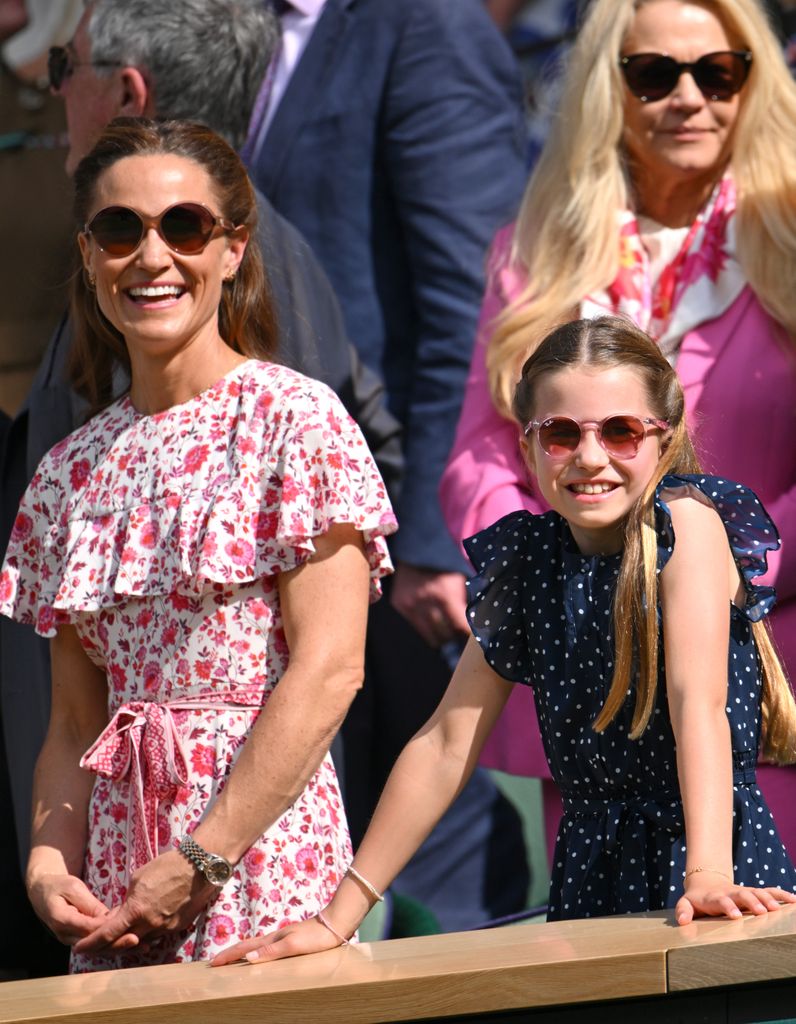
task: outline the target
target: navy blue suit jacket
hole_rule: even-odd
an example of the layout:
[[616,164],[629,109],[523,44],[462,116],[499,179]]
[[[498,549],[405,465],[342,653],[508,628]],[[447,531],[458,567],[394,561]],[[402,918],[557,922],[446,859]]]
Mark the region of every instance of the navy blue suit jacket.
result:
[[442,570],[464,570],[463,560],[443,521],[437,493],[439,479],[452,444],[474,340],[483,285],[485,252],[496,229],[513,218],[525,183],[525,137],[519,81],[513,56],[477,0],[328,0],[264,138],[250,160],[250,175],[276,208],[302,231],[330,278],[341,303],[349,335],[366,363],[384,375],[391,410],[404,425],[405,472],[394,555],[410,564]]

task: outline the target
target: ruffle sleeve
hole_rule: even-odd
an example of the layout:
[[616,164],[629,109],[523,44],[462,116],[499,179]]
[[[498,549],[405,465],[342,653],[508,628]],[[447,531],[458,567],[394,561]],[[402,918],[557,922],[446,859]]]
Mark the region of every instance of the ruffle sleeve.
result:
[[[398,527],[381,478],[359,429],[331,390],[285,368],[255,364],[258,369],[205,398],[197,430],[197,408],[181,407],[171,420],[171,410],[153,417],[124,417],[124,399],[106,423],[93,421],[47,456],[23,499],[0,578],[0,612],[32,625],[45,637],[78,614],[142,597],[180,592],[190,597],[210,586],[240,585],[302,565],[315,551],[314,539],[336,523],[349,523],[362,533],[371,576],[371,597],[379,596],[379,579],[392,570],[385,538]],[[112,440],[98,447],[96,434],[104,428]],[[102,448],[101,457],[86,458]]]
[[686,492],[690,496],[715,509],[724,525],[732,553],[743,582],[746,598],[742,611],[750,621],[758,621],[770,612],[776,600],[774,587],[753,583],[754,579],[765,574],[767,570],[767,553],[781,547],[777,529],[756,495],[744,485],[717,477],[699,474],[672,475],[665,476],[657,488],[655,505],[659,571],[665,566],[674,551],[675,537],[668,501]]
[[549,515],[536,516],[524,510],[514,512],[462,542],[476,573],[467,583],[468,595],[467,614],[469,626],[489,665],[505,679],[530,685],[531,666],[528,648],[525,603],[529,587],[542,572],[540,567],[534,565],[534,552],[553,554],[555,527]]

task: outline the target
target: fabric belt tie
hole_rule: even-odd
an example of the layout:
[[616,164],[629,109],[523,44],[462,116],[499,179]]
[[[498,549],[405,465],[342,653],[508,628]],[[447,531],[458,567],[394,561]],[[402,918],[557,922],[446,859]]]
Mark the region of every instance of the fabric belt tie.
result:
[[745,750],[743,751],[733,751],[733,786],[746,785],[756,785],[757,750]]
[[121,705],[100,735],[79,761],[81,767],[116,782],[127,780],[129,784],[128,823],[128,869],[130,874],[155,857],[158,849],[158,809],[161,802],[174,796],[180,787],[189,786],[188,760],[173,715],[173,711],[198,710],[260,709],[264,699],[261,688],[255,692],[225,691],[208,698],[180,698],[164,703],[141,700],[131,701]]
[[[577,818],[597,820],[604,842],[590,844],[588,856],[579,890],[594,882],[593,873],[607,862],[613,875],[611,887],[616,897],[616,905],[605,913],[623,913],[637,911],[643,895],[645,905],[649,905],[652,895],[646,890],[648,873],[644,870],[648,849],[647,831],[652,828],[666,832],[672,841],[684,835],[683,810],[679,792],[662,792],[639,795],[618,795],[615,799],[600,797],[587,797],[571,793],[563,794],[564,815],[574,817],[577,830]],[[755,755],[744,753],[733,754],[733,785],[738,786],[755,785]],[[631,892],[628,888],[629,884],[636,886]]]
[[[606,909],[606,913],[623,913],[637,911],[640,905],[649,905],[650,894],[645,889],[647,884],[645,867],[648,847],[647,832],[650,827],[666,831],[672,840],[683,833],[684,827],[681,801],[677,793],[611,799],[565,796],[563,802],[565,815],[584,818],[598,819],[604,842],[590,844],[587,863],[583,872],[580,889],[593,882],[593,874],[602,862],[604,868],[608,862],[613,875],[611,888],[616,898],[616,906]],[[631,892],[627,887],[632,881],[635,887]]]

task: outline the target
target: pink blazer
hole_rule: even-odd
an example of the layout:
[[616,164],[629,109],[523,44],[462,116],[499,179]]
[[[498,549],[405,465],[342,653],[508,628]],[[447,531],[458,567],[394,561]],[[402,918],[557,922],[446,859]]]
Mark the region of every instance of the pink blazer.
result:
[[[771,618],[777,644],[792,679],[796,679],[796,344],[764,310],[748,287],[725,313],[684,336],[676,366],[685,390],[689,423],[705,470],[743,483],[754,490],[781,531],[782,549],[769,558],[769,572],[764,579],[777,587],[778,604]],[[520,454],[518,427],[499,416],[490,400],[484,358],[494,319],[522,286],[522,279],[506,267],[513,228],[499,231],[491,251],[487,289],[482,306],[478,334],[454,446],[441,482],[442,509],[449,528],[458,541],[484,528],[511,511],[524,508],[536,513],[547,508],[532,486]],[[512,773],[549,778],[529,687],[517,686],[485,749],[482,763]]]

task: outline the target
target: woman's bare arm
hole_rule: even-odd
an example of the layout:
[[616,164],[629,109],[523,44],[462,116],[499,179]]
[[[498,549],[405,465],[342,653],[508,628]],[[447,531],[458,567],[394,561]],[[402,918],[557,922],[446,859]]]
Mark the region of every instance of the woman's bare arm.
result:
[[[470,639],[451,682],[435,714],[405,747],[392,772],[354,862],[356,869],[378,889],[383,890],[402,869],[467,782],[487,736],[508,698],[512,685],[496,674],[487,664],[475,640]],[[218,967],[244,956],[259,960],[277,959],[317,951],[339,944],[333,932],[316,920],[282,929],[278,932],[236,944],[216,957],[212,964]],[[347,875],[323,914],[337,933],[348,936],[356,930],[373,902],[366,889]]]
[[[297,569],[279,575],[278,582],[285,632],[290,652],[289,666],[262,710],[219,797],[192,834],[202,847],[236,864],[260,835],[296,800],[322,761],[364,676],[364,641],[368,607],[369,569],[360,532],[350,525],[335,525],[324,535],[314,539],[316,550],[311,559]],[[148,937],[182,928],[191,922],[217,890],[206,882],[180,853],[169,850],[135,873],[126,899],[91,936],[77,946],[78,952],[101,953],[126,932]]]
[[88,804],[95,777],[79,767],[80,758],[107,724],[107,687],[104,674],[88,658],[72,626],[63,626],[51,643],[52,685],[52,703],[49,729],[37,763],[34,777],[31,849],[26,876],[29,895],[36,912],[61,941],[70,944],[96,927],[97,917],[106,914],[106,909],[89,891],[80,879],[86,845]]

